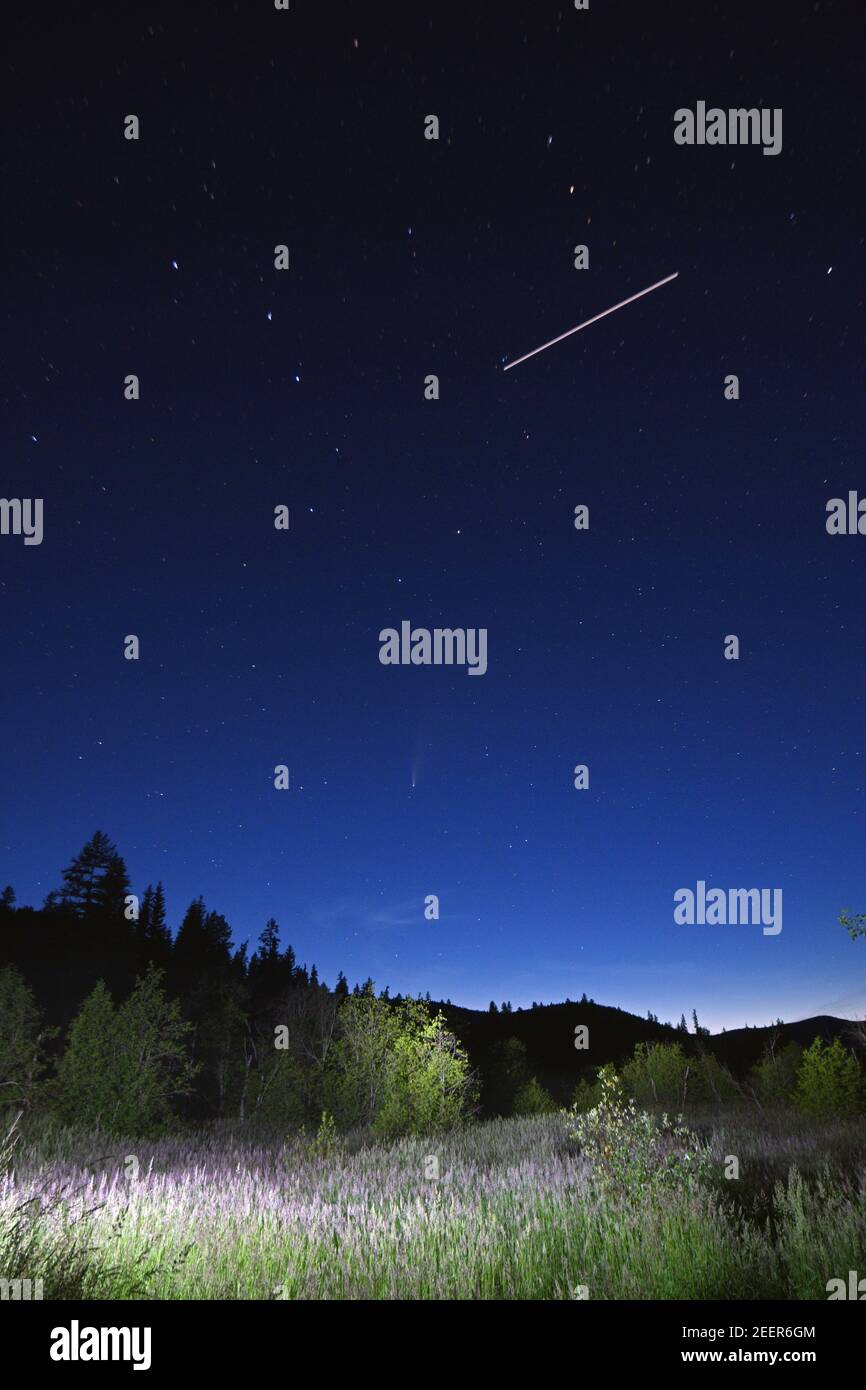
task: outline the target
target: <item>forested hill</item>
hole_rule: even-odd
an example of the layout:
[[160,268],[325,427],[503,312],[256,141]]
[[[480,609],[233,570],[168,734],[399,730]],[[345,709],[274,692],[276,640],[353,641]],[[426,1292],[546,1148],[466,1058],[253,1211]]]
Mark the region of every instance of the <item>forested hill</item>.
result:
[[[332,987],[319,980],[315,966],[299,965],[291,946],[281,947],[277,922],[266,922],[254,951],[233,946],[231,924],[199,898],[190,904],[175,931],[168,926],[162,884],[149,885],[138,895],[132,891],[124,862],[109,838],[98,831],[64,870],[61,883],[40,908],[18,907],[11,887],[0,893],[0,968],[13,965],[25,980],[46,1023],[60,1031],[55,1047],[100,979],[116,1003],[125,1000],[150,967],[157,967],[168,997],[178,1000],[184,1016],[196,1030],[197,1049],[211,1049],[217,1114],[226,1106],[222,1077],[226,1067],[246,1068],[251,1038],[258,1047],[274,1026],[292,1017],[295,1038],[306,1038],[300,1053],[308,1060],[330,1035],[339,1003],[350,994],[374,992],[372,979],[351,989],[342,972]],[[694,1014],[675,1025],[599,1004],[584,995],[577,1001],[513,1009],[507,1000],[482,1012],[435,1001],[482,1077],[485,1107],[495,1113],[519,1087],[534,1077],[558,1104],[569,1102],[578,1080],[592,1081],[601,1064],[627,1062],[638,1044],[679,1043],[686,1057],[709,1051],[737,1077],[743,1077],[771,1045],[780,1048],[793,1041],[805,1047],[817,1036],[850,1043],[850,1023],[827,1016],[762,1028],[743,1028],[711,1036]]]
[[[746,1027],[717,1034],[695,1033],[693,1022],[685,1029],[683,1019],[677,1027],[586,999],[504,1012],[497,1004],[497,1012],[469,1010],[447,1002],[438,1005],[473,1058],[483,1059],[498,1043],[514,1037],[524,1045],[530,1070],[554,1096],[565,1101],[582,1075],[589,1079],[605,1061],[620,1064],[632,1057],[637,1043],[680,1043],[687,1055],[709,1050],[737,1076],[743,1077],[760,1059],[771,1042],[779,1049],[792,1041],[807,1047],[818,1035],[827,1042],[838,1036],[850,1047],[851,1021],[828,1016],[759,1027]],[[587,1029],[587,1048],[575,1048],[575,1030],[583,1024]]]

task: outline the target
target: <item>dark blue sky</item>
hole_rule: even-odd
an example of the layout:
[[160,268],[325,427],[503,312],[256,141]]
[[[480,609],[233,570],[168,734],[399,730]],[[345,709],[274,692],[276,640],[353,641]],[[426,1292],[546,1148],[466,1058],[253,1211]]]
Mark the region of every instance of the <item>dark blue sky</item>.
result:
[[[866,487],[863,459],[863,114],[856,96],[856,5],[612,5],[590,8],[473,6],[292,6],[92,7],[91,19],[42,13],[22,22],[4,65],[5,270],[2,496],[44,498],[44,543],[0,536],[2,699],[0,878],[36,904],[97,826],[119,845],[137,888],[162,878],[173,927],[195,894],[226,915],[240,943],[274,915],[302,961],[469,1005],[591,997],[673,1021],[693,1007],[711,1027],[866,1010],[866,956],[835,921],[841,907],[864,910],[864,536],[827,536],[826,501]],[[674,145],[673,111],[696,103],[783,108],[783,152]],[[486,627],[489,670],[382,667],[377,634],[406,618],[418,627]],[[713,887],[783,889],[783,932],[766,938],[758,926],[675,926],[673,893],[701,879]],[[675,270],[678,280],[504,375],[502,364]],[[141,116],[141,141],[121,137],[127,113]],[[123,378],[140,375],[142,400],[123,400]],[[741,637],[740,662],[722,659],[727,633]],[[275,244],[290,246],[291,270],[273,270]],[[127,633],[141,637],[141,660],[122,659]],[[441,140],[423,140],[426,114],[440,115]],[[590,531],[573,530],[576,504],[590,506]],[[590,766],[590,790],[573,789],[575,764]],[[290,507],[290,531],[273,530],[276,504]],[[427,374],[440,376],[440,401],[423,400]],[[740,376],[740,401],[722,398],[729,372]],[[573,269],[575,244],[589,245],[590,269]],[[272,787],[279,763],[292,770],[288,793]],[[442,918],[425,921],[424,896],[436,893]]]

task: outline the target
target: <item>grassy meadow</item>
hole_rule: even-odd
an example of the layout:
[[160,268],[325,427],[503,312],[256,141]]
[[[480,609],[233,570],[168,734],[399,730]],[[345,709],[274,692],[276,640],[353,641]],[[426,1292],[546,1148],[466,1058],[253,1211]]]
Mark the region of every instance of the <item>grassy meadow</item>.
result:
[[[750,1108],[689,1116],[708,1158],[709,1175],[698,1182],[616,1193],[600,1183],[564,1112],[475,1123],[434,1138],[375,1143],[360,1132],[338,1137],[326,1127],[316,1137],[215,1126],[146,1143],[73,1132],[43,1121],[19,1132],[0,1180],[0,1270],[6,1278],[43,1278],[43,1298],[262,1300],[281,1299],[825,1299],[828,1279],[866,1268],[866,1127],[861,1119],[809,1122],[789,1111],[764,1116]],[[739,1178],[722,1177],[731,1155],[739,1161]]]

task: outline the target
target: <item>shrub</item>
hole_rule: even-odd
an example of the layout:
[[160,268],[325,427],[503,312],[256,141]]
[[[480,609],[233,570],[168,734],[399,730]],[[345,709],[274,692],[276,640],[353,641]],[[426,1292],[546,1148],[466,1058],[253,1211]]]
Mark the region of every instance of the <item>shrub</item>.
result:
[[640,1104],[683,1107],[687,1094],[690,1063],[679,1043],[653,1044],[643,1042],[636,1045],[633,1058],[623,1067],[622,1077],[625,1088]]
[[689,1084],[689,1096],[692,1101],[699,1100],[717,1104],[723,1104],[738,1100],[741,1096],[741,1090],[729,1069],[721,1064],[712,1052],[704,1052],[694,1060],[693,1069],[694,1084]]
[[681,1118],[669,1120],[665,1114],[659,1118],[637,1107],[634,1099],[626,1100],[623,1082],[609,1063],[599,1071],[600,1103],[590,1112],[575,1115],[570,1132],[591,1164],[596,1182],[606,1195],[634,1198],[658,1188],[688,1188],[710,1172],[711,1160],[708,1151],[683,1124]]
[[593,1109],[600,1103],[602,1093],[599,1082],[591,1083],[582,1077],[576,1087],[573,1095],[571,1109],[573,1113],[578,1114],[584,1113]]
[[440,1013],[432,1018],[422,1001],[407,999],[397,1006],[369,992],[348,998],[339,1011],[340,1040],[330,1051],[328,1082],[329,1107],[337,1112],[344,1127],[369,1126],[379,1138],[389,1139],[408,1134],[424,1134],[451,1128],[473,1111],[477,1092],[466,1053]]
[[299,1124],[304,1120],[306,1113],[304,1068],[298,1059],[286,1050],[273,1049],[273,1055],[268,1055],[261,1061],[254,1078],[252,1102],[250,1112],[259,1121],[284,1127]]
[[513,1106],[513,1115],[521,1116],[550,1113],[558,1108],[549,1093],[542,1087],[534,1076],[517,1091]]
[[751,1081],[756,1097],[761,1104],[770,1107],[789,1105],[797,1086],[798,1073],[803,1055],[803,1048],[793,1041],[781,1049],[767,1048],[762,1059],[752,1070]]
[[804,1113],[813,1116],[846,1116],[855,1114],[861,1109],[863,1088],[859,1065],[855,1057],[844,1049],[838,1037],[828,1045],[817,1036],[811,1046],[804,1052],[799,1071],[795,1098],[799,1109]]

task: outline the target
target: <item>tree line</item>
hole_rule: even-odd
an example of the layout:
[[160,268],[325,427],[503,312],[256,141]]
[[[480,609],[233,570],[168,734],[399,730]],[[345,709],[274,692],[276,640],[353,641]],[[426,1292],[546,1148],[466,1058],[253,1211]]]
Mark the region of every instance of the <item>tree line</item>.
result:
[[[174,938],[168,928],[163,884],[148,885],[139,902],[132,893],[125,863],[108,837],[98,830],[63,872],[61,887],[49,893],[41,910],[17,908],[11,887],[0,899],[0,1022],[0,1105],[51,1111],[65,1122],[126,1134],[154,1133],[176,1120],[238,1119],[278,1125],[320,1122],[323,1113],[342,1127],[364,1126],[382,1137],[452,1126],[475,1110],[478,1089],[464,1049],[430,1001],[376,993],[372,979],[351,988],[341,971],[333,990],[319,980],[316,966],[299,965],[291,945],[282,949],[276,920],[267,921],[251,956],[245,944],[234,950],[228,921],[198,898],[190,904]],[[69,999],[77,996],[80,1007],[69,1017]]]
[[[474,1114],[525,1115],[554,1110],[569,1102],[584,1111],[598,1102],[598,1063],[578,1065],[559,1004],[514,1011],[509,1001],[473,1018],[466,1011],[376,990],[371,978],[350,988],[342,971],[332,989],[280,942],[279,924],[269,918],[253,952],[233,946],[230,924],[199,897],[191,902],[174,937],[168,926],[163,884],[149,884],[140,899],[132,893],[125,863],[108,837],[98,830],[70,863],[40,909],[17,906],[11,886],[0,892],[0,1107],[50,1111],[66,1122],[130,1134],[154,1132],[177,1121],[234,1120],[280,1126],[329,1124],[370,1129],[382,1138],[452,1126]],[[784,1045],[780,1025],[769,1034],[762,1058],[736,1075],[715,1057],[695,1011],[674,1028],[649,1012],[642,1037],[636,1017],[599,1006],[585,995],[574,1008],[593,1020],[594,1052],[621,1065],[623,1084],[638,1102],[675,1110],[690,1104],[798,1105],[804,1111],[849,1114],[863,1108],[862,1062],[838,1041]],[[840,918],[853,937],[864,934],[864,918]],[[549,1057],[569,1058],[560,1068],[549,1070]]]

